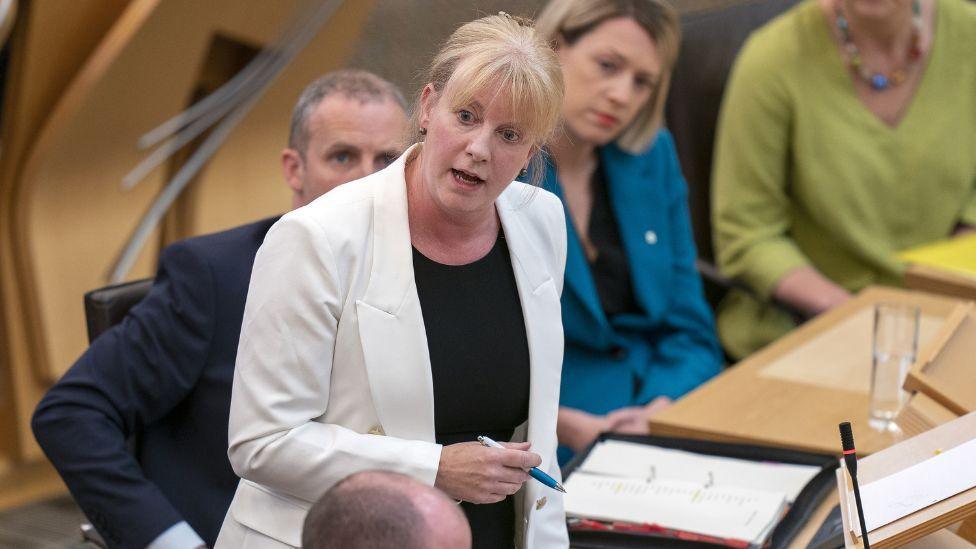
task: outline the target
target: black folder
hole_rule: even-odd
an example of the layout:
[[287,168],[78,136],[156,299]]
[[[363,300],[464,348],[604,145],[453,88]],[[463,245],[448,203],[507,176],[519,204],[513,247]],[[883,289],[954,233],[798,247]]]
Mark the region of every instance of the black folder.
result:
[[[837,456],[755,445],[738,444],[646,435],[624,435],[604,433],[584,451],[576,455],[562,470],[563,478],[568,479],[597,443],[607,440],[618,440],[709,455],[747,460],[817,466],[821,468],[820,472],[803,488],[790,508],[773,531],[768,545],[774,549],[786,548],[797,534],[806,524],[825,497],[836,488],[835,469],[840,465]],[[698,541],[692,541],[658,536],[650,533],[619,531],[603,531],[574,528],[571,523],[569,531],[571,547],[589,549],[634,548],[670,548],[683,549],[720,547],[720,545]]]

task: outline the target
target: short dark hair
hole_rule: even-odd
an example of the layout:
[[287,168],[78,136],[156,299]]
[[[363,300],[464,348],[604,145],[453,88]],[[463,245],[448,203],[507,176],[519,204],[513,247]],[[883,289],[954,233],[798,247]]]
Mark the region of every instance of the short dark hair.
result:
[[333,486],[310,509],[305,519],[302,535],[302,546],[306,549],[424,549],[427,545],[427,535],[428,527],[422,514],[402,488],[405,478],[397,473],[375,471],[351,475]]
[[328,96],[339,93],[348,98],[366,102],[378,102],[389,100],[397,104],[406,112],[406,102],[402,93],[394,84],[368,71],[356,69],[344,69],[331,72],[317,79],[305,88],[292,111],[288,147],[298,151],[303,158],[309,141],[308,122],[314,110]]

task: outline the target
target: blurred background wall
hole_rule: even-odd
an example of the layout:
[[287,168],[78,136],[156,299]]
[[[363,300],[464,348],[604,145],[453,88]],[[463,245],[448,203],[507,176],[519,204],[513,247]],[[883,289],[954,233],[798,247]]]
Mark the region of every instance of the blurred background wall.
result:
[[[219,88],[272,42],[306,0],[37,0],[14,2],[3,52],[3,102],[0,123],[0,509],[63,490],[34,442],[29,427],[30,414],[42,394],[87,347],[82,294],[107,283],[108,272],[151,202],[208,135],[193,140],[127,192],[120,187],[121,178],[147,154],[135,146],[140,135]],[[372,70],[400,85],[410,99],[422,85],[418,76],[439,45],[458,24],[499,10],[532,17],[543,4],[543,0],[346,0],[308,44],[279,75],[168,211],[126,276],[128,280],[152,276],[160,249],[174,240],[230,227],[286,211],[291,201],[280,174],[279,153],[286,143],[290,110],[303,87],[318,75],[346,65]],[[674,0],[685,13],[748,0]]]

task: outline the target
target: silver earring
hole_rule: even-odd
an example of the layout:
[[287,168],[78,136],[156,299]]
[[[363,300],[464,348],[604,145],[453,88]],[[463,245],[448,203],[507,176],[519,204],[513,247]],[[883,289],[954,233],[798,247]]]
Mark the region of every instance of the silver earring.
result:
[[423,136],[425,136],[427,133],[427,129],[423,127],[422,126],[419,130],[419,134]]

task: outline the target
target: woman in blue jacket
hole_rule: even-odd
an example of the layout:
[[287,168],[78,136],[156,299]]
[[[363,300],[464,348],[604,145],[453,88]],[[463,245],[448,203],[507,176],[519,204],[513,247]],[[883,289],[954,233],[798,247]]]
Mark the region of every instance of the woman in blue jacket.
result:
[[591,442],[601,431],[647,433],[649,416],[719,372],[721,356],[713,322],[694,263],[696,255],[687,208],[687,192],[670,134],[659,126],[671,71],[681,38],[676,13],[661,0],[552,0],[537,19],[537,31],[552,40],[562,65],[566,94],[563,106],[564,132],[551,147],[543,185],[561,197],[568,213],[568,253],[562,305],[566,343],[558,424],[561,462]]

